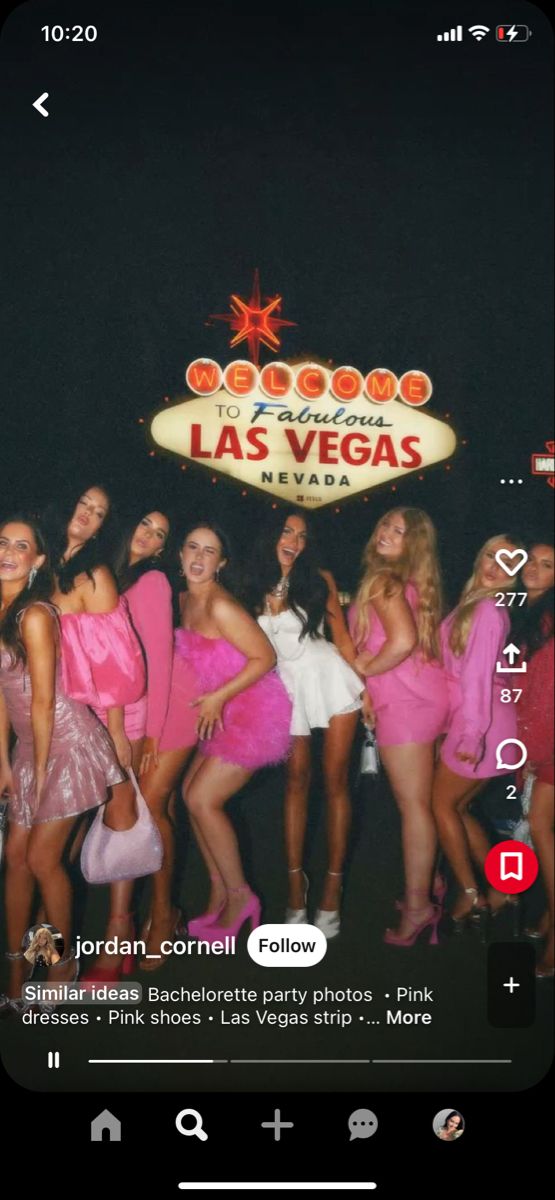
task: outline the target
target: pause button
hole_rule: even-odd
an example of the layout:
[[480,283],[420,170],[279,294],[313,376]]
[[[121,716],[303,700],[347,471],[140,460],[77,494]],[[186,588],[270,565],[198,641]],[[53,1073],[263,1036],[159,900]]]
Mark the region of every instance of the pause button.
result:
[[57,1051],[53,1052],[48,1052],[48,1069],[58,1069],[60,1066],[60,1053]]

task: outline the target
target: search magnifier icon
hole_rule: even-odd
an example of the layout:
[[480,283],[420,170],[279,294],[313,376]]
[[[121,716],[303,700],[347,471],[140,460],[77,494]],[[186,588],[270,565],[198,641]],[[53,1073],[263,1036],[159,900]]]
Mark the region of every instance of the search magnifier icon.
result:
[[[201,1141],[205,1141],[209,1138],[203,1127],[201,1114],[195,1109],[187,1108],[180,1111],[176,1118],[176,1126],[179,1132],[185,1136],[197,1136]],[[194,1122],[192,1126],[188,1127],[184,1126],[183,1121],[184,1118],[193,1118]]]

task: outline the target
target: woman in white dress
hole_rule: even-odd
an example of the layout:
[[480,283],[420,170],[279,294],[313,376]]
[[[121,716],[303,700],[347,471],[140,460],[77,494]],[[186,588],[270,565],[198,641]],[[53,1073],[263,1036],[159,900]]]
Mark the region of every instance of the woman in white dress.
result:
[[[303,869],[303,862],[311,768],[311,731],[316,728],[324,728],[323,772],[327,809],[328,867],[321,900],[313,921],[329,940],[340,931],[341,882],[350,826],[351,808],[348,787],[348,768],[364,684],[351,666],[356,656],[340,605],[336,586],[331,573],[318,569],[304,513],[292,510],[286,517],[279,533],[259,553],[251,587],[251,602],[277,656],[277,669],[293,703],[292,720],[293,749],[286,765],[285,834],[289,884],[289,894],[286,921],[291,924],[306,922],[308,881]],[[333,645],[324,636],[324,621],[332,635]]]

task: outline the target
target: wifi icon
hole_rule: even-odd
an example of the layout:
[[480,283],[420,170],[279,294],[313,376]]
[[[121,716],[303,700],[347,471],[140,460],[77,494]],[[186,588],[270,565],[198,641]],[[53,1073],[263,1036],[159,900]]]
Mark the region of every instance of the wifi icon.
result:
[[468,31],[477,41],[481,41],[490,31],[489,27],[481,25],[475,25],[471,27],[468,27]]

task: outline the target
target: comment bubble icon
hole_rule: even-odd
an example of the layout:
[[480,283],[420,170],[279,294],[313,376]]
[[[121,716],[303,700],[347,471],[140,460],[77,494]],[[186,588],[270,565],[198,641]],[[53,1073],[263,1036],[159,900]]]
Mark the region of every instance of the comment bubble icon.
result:
[[348,1124],[350,1135],[350,1141],[357,1139],[366,1139],[372,1136],[377,1131],[378,1125],[378,1121],[376,1115],[370,1110],[364,1108],[360,1108],[352,1112],[349,1117]]

